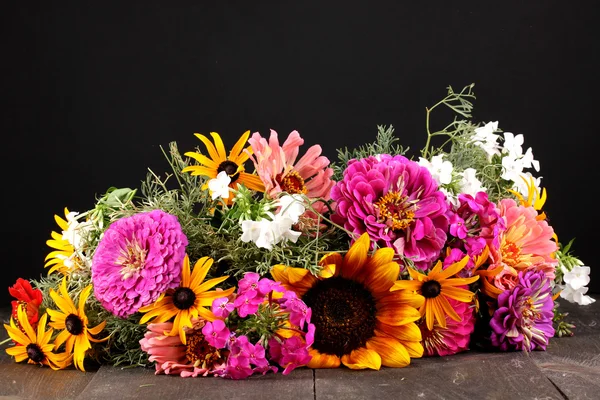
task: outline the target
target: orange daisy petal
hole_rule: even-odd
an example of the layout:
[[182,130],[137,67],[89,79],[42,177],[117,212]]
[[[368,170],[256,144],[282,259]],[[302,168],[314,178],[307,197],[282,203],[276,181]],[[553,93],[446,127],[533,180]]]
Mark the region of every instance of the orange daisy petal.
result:
[[340,366],[341,362],[339,357],[335,355],[326,354],[320,353],[314,348],[309,349],[309,353],[312,357],[306,367],[315,369],[328,368],[337,368]]
[[410,364],[410,357],[405,347],[395,338],[374,336],[366,342],[366,348],[374,351],[381,357],[381,364],[387,367],[393,367],[398,368],[405,367]]
[[362,283],[364,280],[364,276],[360,273],[362,270],[364,265],[368,259],[368,254],[370,243],[370,239],[367,233],[363,233],[359,239],[354,242],[344,257],[342,267],[340,271],[341,276],[347,279],[356,280]]
[[349,354],[342,356],[341,361],[344,365],[351,369],[364,369],[368,368],[376,370],[380,369],[382,360],[380,355],[374,350],[368,349],[363,347],[358,349],[354,350]]

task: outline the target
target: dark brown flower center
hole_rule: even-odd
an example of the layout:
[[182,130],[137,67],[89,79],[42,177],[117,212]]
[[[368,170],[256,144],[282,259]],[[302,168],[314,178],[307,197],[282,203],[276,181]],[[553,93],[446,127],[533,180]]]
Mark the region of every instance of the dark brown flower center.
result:
[[224,171],[229,175],[232,184],[235,181],[239,178],[240,174],[238,171],[237,173],[239,166],[235,163],[231,161],[227,160],[225,161],[224,161],[219,165],[217,169],[217,173]]
[[189,288],[185,287],[181,287],[176,289],[173,295],[173,304],[178,308],[182,310],[188,309],[195,303],[196,297],[195,293]]
[[421,292],[422,290],[422,295],[426,298],[433,298],[438,296],[441,292],[441,287],[440,283],[434,280],[429,280],[431,281],[424,282],[422,285]]
[[335,277],[317,282],[301,299],[312,309],[312,321],[316,329],[313,347],[321,353],[336,355],[340,357],[354,350],[365,346],[367,340],[373,337],[376,323],[376,305],[372,294],[360,283],[339,277]]
[[65,326],[67,331],[73,335],[78,335],[83,332],[84,325],[80,317],[74,314],[71,314],[66,317],[65,322]]
[[30,343],[26,348],[27,354],[29,359],[37,363],[41,363],[45,358],[45,356],[41,349],[38,345],[34,343]]
[[276,179],[278,182],[282,190],[290,194],[307,194],[308,190],[303,179],[298,172],[292,171],[282,177],[278,176]]

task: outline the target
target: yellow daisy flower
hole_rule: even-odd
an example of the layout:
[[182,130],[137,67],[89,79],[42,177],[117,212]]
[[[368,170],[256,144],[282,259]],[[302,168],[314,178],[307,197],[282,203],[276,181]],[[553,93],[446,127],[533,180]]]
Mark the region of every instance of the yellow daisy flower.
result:
[[94,328],[88,328],[88,319],[84,311],[85,304],[92,290],[92,285],[89,285],[79,293],[79,302],[77,308],[67,292],[66,278],[63,278],[60,288],[60,295],[51,288],[50,295],[60,310],[47,309],[47,312],[50,316],[52,320],[49,325],[54,328],[64,330],[56,337],[55,344],[55,349],[57,349],[65,342],[65,352],[74,355],[74,365],[78,370],[85,371],[84,366],[84,359],[87,351],[92,347],[90,342],[102,342],[108,340],[108,337],[101,339],[96,339],[91,335],[98,335],[104,328],[107,322],[103,321]]
[[307,367],[312,368],[336,368],[342,364],[352,369],[362,369],[369,368],[377,370],[382,366],[393,367],[404,367],[410,364],[410,358],[422,357],[421,333],[415,322],[421,317],[418,309],[424,301],[424,297],[409,291],[389,292],[400,272],[399,264],[393,260],[395,250],[382,247],[369,256],[370,240],[366,232],[354,243],[343,257],[338,253],[328,253],[320,262],[322,269],[318,278],[304,268],[293,268],[280,265],[273,267],[271,273],[275,280],[281,282],[286,289],[294,291],[312,310],[311,322],[315,325],[314,343],[309,351],[312,357]]
[[[52,238],[45,243],[55,250],[49,253],[45,259],[46,262],[44,266],[46,268],[51,267],[47,274],[49,275],[54,272],[58,272],[64,275],[68,275],[77,270],[85,267],[85,262],[78,255],[75,248],[68,240],[63,238],[63,234],[54,231],[50,233]],[[68,221],[55,214],[55,220],[62,232],[68,230],[69,226]],[[65,206],[64,212],[65,216],[68,220],[69,211]]]
[[479,275],[468,278],[449,278],[455,275],[464,268],[469,260],[469,256],[465,256],[462,260],[447,267],[446,269],[442,270],[442,262],[438,261],[434,268],[430,271],[428,275],[423,274],[411,268],[408,268],[412,280],[400,280],[396,281],[391,289],[393,291],[402,290],[415,291],[424,296],[425,300],[423,304],[419,309],[421,316],[425,316],[426,324],[429,330],[432,330],[435,320],[441,327],[446,328],[446,315],[458,322],[462,320],[454,310],[446,298],[450,298],[462,302],[471,302],[475,294],[473,292],[457,287],[467,285],[479,279]]
[[172,329],[167,335],[172,336],[179,334],[182,343],[186,345],[186,337],[184,327],[193,327],[192,319],[199,317],[209,321],[218,319],[213,313],[204,307],[211,307],[214,299],[231,295],[235,289],[234,287],[221,291],[209,291],[207,290],[226,280],[228,276],[217,277],[203,282],[213,262],[213,258],[203,257],[198,260],[194,266],[193,272],[191,272],[189,258],[186,253],[182,269],[182,279],[179,287],[175,289],[170,289],[154,303],[139,309],[139,311],[146,314],[140,319],[140,325],[152,320],[153,324],[166,322],[175,317]]
[[[252,150],[250,146],[247,147],[248,152],[244,152],[244,147],[250,135],[250,131],[246,131],[240,138],[231,150],[228,156],[219,133],[211,132],[214,144],[204,135],[198,133],[194,134],[204,143],[208,151],[208,156],[195,152],[186,152],[184,155],[195,159],[200,165],[189,166],[183,169],[182,172],[189,172],[193,175],[205,176],[211,178],[216,178],[219,172],[225,171],[231,179],[229,186],[234,189],[237,189],[237,185],[241,184],[250,189],[262,192],[266,191],[264,185],[259,176],[245,172],[244,163],[247,161]],[[206,183],[204,188],[208,188]]]
[[10,321],[10,326],[4,324],[4,327],[14,342],[18,343],[14,346],[6,349],[7,354],[14,356],[16,362],[21,362],[27,359],[29,364],[38,364],[48,366],[55,370],[63,369],[70,365],[72,360],[72,355],[66,352],[60,353],[53,353],[54,344],[50,343],[51,338],[54,330],[51,328],[46,331],[46,325],[48,314],[45,313],[40,319],[37,328],[37,332],[33,329],[28,320],[27,314],[23,307],[19,306],[17,310],[17,321],[24,331],[20,331],[12,317]]

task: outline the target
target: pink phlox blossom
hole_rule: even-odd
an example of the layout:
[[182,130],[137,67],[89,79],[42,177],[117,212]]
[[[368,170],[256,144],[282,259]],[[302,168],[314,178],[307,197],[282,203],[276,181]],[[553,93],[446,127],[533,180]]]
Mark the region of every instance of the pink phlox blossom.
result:
[[212,346],[218,349],[225,348],[229,340],[230,336],[230,331],[222,320],[218,319],[212,322],[207,322],[205,326],[202,328],[202,332],[204,335],[207,342]]
[[258,309],[260,304],[264,302],[264,296],[259,296],[257,291],[253,290],[249,290],[245,292],[240,294],[239,293],[234,302],[234,306],[237,310],[238,314],[242,319],[249,315],[256,313]]
[[212,304],[212,310],[213,314],[219,318],[227,318],[227,317],[235,307],[233,303],[226,297],[222,297],[214,300]]

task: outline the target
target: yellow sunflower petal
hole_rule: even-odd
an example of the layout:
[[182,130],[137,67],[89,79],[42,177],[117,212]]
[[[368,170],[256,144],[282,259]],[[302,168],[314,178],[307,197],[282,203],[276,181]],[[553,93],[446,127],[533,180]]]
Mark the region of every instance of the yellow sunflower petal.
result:
[[227,158],[226,150],[222,140],[219,134],[215,132],[209,132],[212,137],[215,144],[215,147],[217,152],[219,156],[222,160],[226,160]]
[[356,280],[362,283],[364,281],[364,277],[360,273],[363,269],[364,265],[368,259],[368,253],[370,245],[370,239],[367,233],[363,233],[360,238],[353,243],[347,253],[345,254],[342,266],[340,272],[341,276],[347,279]]
[[365,286],[374,294],[383,292],[388,293],[398,277],[400,270],[398,263],[393,261],[385,264],[373,264],[373,266],[366,278],[364,282]]
[[438,281],[446,279],[456,274],[464,268],[470,259],[471,258],[467,255],[457,262],[452,264],[435,276],[430,273],[429,276]]
[[273,276],[274,280],[280,282],[286,289],[294,291],[300,298],[311,288],[315,285],[318,279],[313,275],[307,269],[290,267],[280,264],[274,266],[271,270],[271,275]]
[[385,366],[398,368],[405,367],[410,364],[410,357],[405,347],[397,339],[389,337],[380,337],[376,335],[366,342],[366,348],[375,351],[381,358],[381,364]]
[[412,307],[407,307],[407,306],[400,308],[392,306],[387,306],[383,305],[377,312],[376,316],[377,320],[388,325],[395,326],[405,325],[405,324],[416,321],[421,318],[420,311]]
[[226,158],[220,158],[218,153],[215,147],[211,141],[205,136],[201,134],[197,133],[193,134],[203,142],[206,147],[210,157],[217,165],[224,161],[226,161]]
[[190,288],[194,288],[198,286],[202,282],[203,282],[208,272],[213,264],[213,259],[209,257],[202,257],[195,262],[194,268],[191,275],[191,282],[189,286]]
[[442,295],[446,296],[455,300],[463,302],[471,302],[474,296],[473,292],[461,288],[453,287],[443,286],[441,290]]
[[379,370],[381,366],[381,358],[379,354],[374,350],[368,349],[363,347],[358,349],[354,350],[349,354],[342,356],[341,360],[344,365],[351,369],[364,369],[368,368],[376,370]]
[[240,175],[236,183],[241,183],[249,189],[254,190],[260,192],[264,192],[266,187],[258,175],[251,174],[244,172],[240,172]]
[[422,338],[421,330],[419,328],[415,323],[409,323],[404,325],[398,326],[393,326],[377,321],[376,328],[376,332],[380,331],[401,341],[420,341]]
[[424,350],[423,346],[421,342],[422,341],[403,341],[402,343],[408,352],[409,356],[412,358],[420,358],[423,356]]
[[400,291],[389,292],[384,295],[378,296],[377,299],[378,304],[383,305],[389,303],[395,303],[403,305],[407,305],[416,308],[420,308],[425,300],[424,296],[410,290],[398,290]]
[[[320,259],[319,264],[323,269],[327,268],[332,272],[333,276],[339,275],[339,272],[343,263],[343,257],[339,253],[335,252],[330,252],[324,256]],[[324,278],[328,278],[331,277],[326,274],[321,276]]]
[[309,353],[312,357],[306,367],[314,369],[329,368],[337,368],[340,366],[341,362],[340,358],[337,355],[323,354],[312,348],[309,349]]
[[229,160],[230,160],[238,165],[242,163],[237,161],[250,135],[250,130],[247,130],[238,140],[235,144],[230,151],[229,156]]

